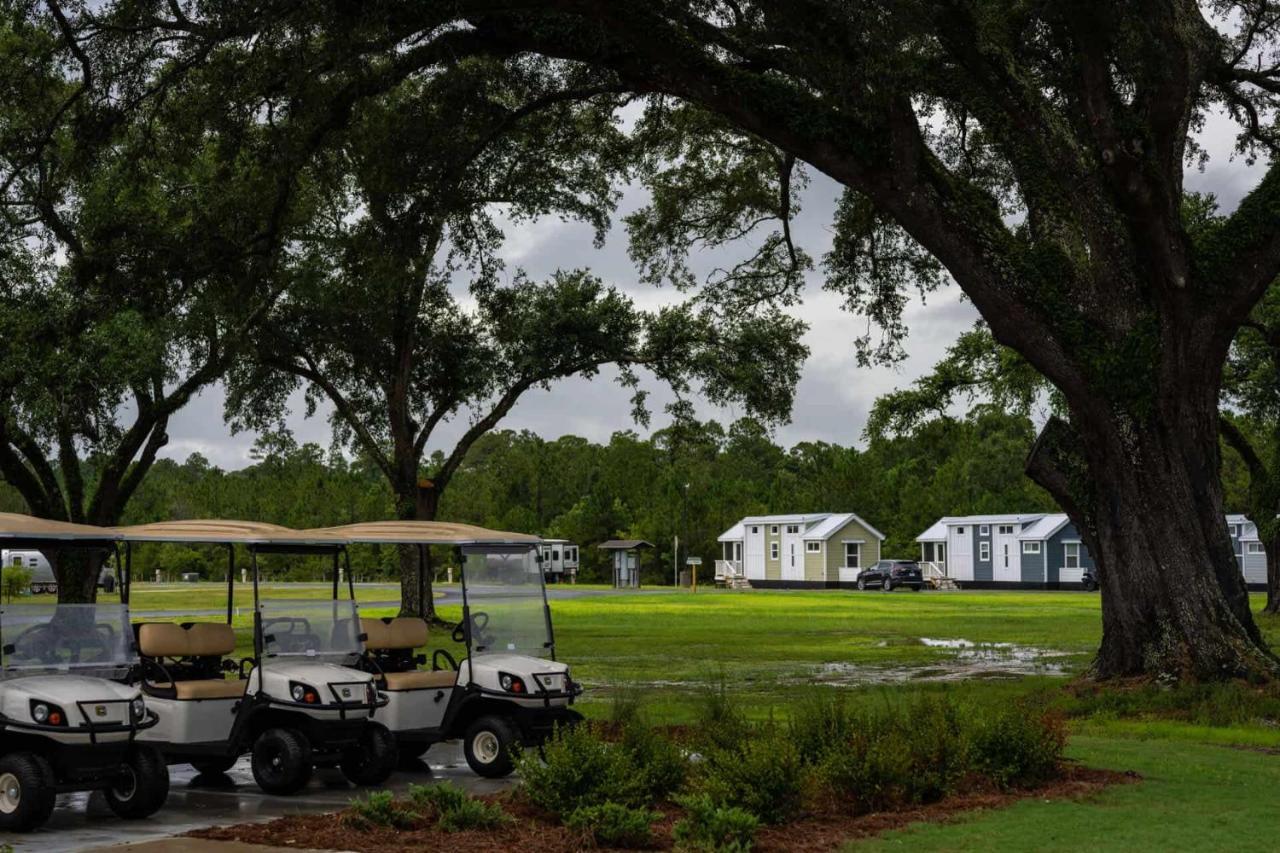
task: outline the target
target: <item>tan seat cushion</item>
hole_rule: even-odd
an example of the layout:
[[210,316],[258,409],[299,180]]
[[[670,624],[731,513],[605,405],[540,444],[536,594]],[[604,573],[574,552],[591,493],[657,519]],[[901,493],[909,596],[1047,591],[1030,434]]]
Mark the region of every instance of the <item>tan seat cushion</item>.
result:
[[413,617],[395,617],[388,623],[379,619],[361,618],[361,630],[367,637],[365,642],[366,648],[373,650],[394,649],[412,649],[425,645],[428,640],[428,626],[424,619]]
[[[228,699],[239,698],[244,695],[247,684],[247,680],[209,679],[180,681],[176,685],[176,698],[192,700],[197,699]],[[167,690],[175,686],[171,682],[148,684],[152,689]]]
[[188,655],[189,643],[187,631],[177,624],[171,623],[144,623],[139,626],[138,633],[139,652],[146,657],[183,657]]
[[404,672],[393,672],[385,673],[388,690],[397,691],[437,688],[448,688],[453,687],[456,681],[456,672],[448,670],[433,671],[419,670]]
[[229,655],[235,651],[235,636],[232,627],[226,624],[212,623],[196,623],[190,625],[186,630],[188,636],[189,650],[188,654],[195,656],[220,656]]

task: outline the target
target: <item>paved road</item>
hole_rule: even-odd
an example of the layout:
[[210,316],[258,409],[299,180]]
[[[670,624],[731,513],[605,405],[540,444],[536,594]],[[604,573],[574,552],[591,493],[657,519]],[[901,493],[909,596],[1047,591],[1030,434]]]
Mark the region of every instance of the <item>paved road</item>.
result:
[[[0,843],[9,843],[15,850],[45,853],[67,853],[174,836],[205,826],[265,821],[288,814],[335,812],[362,791],[351,787],[337,770],[318,770],[309,787],[291,798],[266,795],[254,784],[246,757],[226,775],[213,778],[198,777],[189,765],[171,766],[171,791],[165,807],[148,820],[124,821],[114,816],[99,793],[60,794],[54,814],[44,828],[26,835],[0,834]],[[451,742],[432,747],[420,769],[397,772],[385,787],[403,794],[410,784],[449,780],[475,793],[491,793],[508,786],[511,782],[480,779],[467,768],[459,743]]]

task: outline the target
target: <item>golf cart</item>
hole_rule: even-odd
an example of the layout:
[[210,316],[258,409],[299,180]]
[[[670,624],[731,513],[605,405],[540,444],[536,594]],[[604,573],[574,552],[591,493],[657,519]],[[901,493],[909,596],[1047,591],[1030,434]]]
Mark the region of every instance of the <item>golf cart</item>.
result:
[[466,645],[467,657],[457,662],[447,650],[437,648],[426,671],[426,657],[414,652],[427,643],[428,625],[420,618],[363,619],[363,630],[367,636],[364,666],[377,675],[389,700],[384,719],[395,734],[403,755],[421,755],[434,743],[462,737],[466,760],[473,771],[485,777],[503,777],[513,770],[512,749],[540,744],[559,726],[571,725],[583,719],[570,706],[583,689],[571,680],[568,666],[555,660],[555,646],[536,537],[493,531],[462,524],[405,521],[364,523],[326,529],[352,543],[411,544],[418,548],[419,601],[424,597],[427,548],[433,544],[453,546],[461,564],[462,619],[452,639]]
[[[226,623],[143,623],[135,626],[141,658],[140,685],[160,714],[162,722],[145,736],[162,750],[169,763],[189,763],[202,773],[223,773],[247,752],[258,787],[271,794],[292,794],[307,785],[315,766],[337,766],[354,785],[380,784],[394,771],[398,758],[394,736],[373,716],[388,701],[378,694],[373,676],[353,667],[363,653],[358,612],[353,596],[340,601],[339,567],[346,548],[342,538],[303,533],[274,525],[234,521],[181,521],[141,525],[120,530],[126,545],[126,578],[134,542],[177,542],[218,544],[227,547],[228,567]],[[323,555],[332,559],[332,598],[328,600],[275,600],[261,596],[259,554]],[[237,661],[231,660],[236,644],[233,628],[236,544],[250,551],[253,587],[252,654]]]
[[[56,793],[101,790],[110,809],[122,818],[143,818],[157,811],[167,799],[170,779],[162,756],[154,747],[139,742],[139,735],[156,726],[157,718],[136,687],[127,685],[128,674],[138,660],[125,603],[56,603],[46,601],[39,603],[7,603],[0,612],[0,831],[27,831],[44,824],[54,809]],[[116,536],[106,529],[0,513],[0,539],[12,547],[28,547],[51,553],[79,551],[97,560],[114,549]]]

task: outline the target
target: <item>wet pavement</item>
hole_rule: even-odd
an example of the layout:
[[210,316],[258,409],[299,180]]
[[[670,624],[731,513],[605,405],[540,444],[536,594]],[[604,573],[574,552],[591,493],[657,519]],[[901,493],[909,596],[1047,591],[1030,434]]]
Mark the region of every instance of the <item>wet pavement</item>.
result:
[[[0,842],[12,845],[15,850],[48,853],[91,850],[175,836],[202,827],[264,821],[291,814],[323,813],[340,810],[353,798],[370,790],[351,787],[336,769],[317,770],[308,788],[296,795],[285,797],[266,795],[254,783],[246,756],[227,774],[201,778],[189,765],[170,766],[171,788],[166,806],[150,818],[136,821],[122,821],[110,811],[100,793],[60,794],[53,816],[43,828],[28,834],[0,834]],[[477,776],[467,768],[458,741],[435,745],[426,754],[426,763],[397,772],[383,787],[403,794],[410,785],[449,780],[476,794],[496,792],[512,784],[510,780],[488,780]]]

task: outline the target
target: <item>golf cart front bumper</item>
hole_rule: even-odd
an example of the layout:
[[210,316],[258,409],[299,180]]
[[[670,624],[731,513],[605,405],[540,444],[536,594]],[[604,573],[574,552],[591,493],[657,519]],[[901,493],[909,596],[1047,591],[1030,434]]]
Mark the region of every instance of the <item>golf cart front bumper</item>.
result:
[[159,716],[153,711],[147,708],[142,719],[134,719],[130,709],[128,721],[100,723],[93,720],[87,708],[127,703],[132,700],[106,700],[102,701],[77,701],[76,705],[83,720],[83,725],[56,725],[31,721],[23,721],[0,716],[0,732],[10,732],[16,735],[37,736],[65,744],[87,743],[93,745],[109,742],[131,742],[138,733],[154,727],[159,721]]

